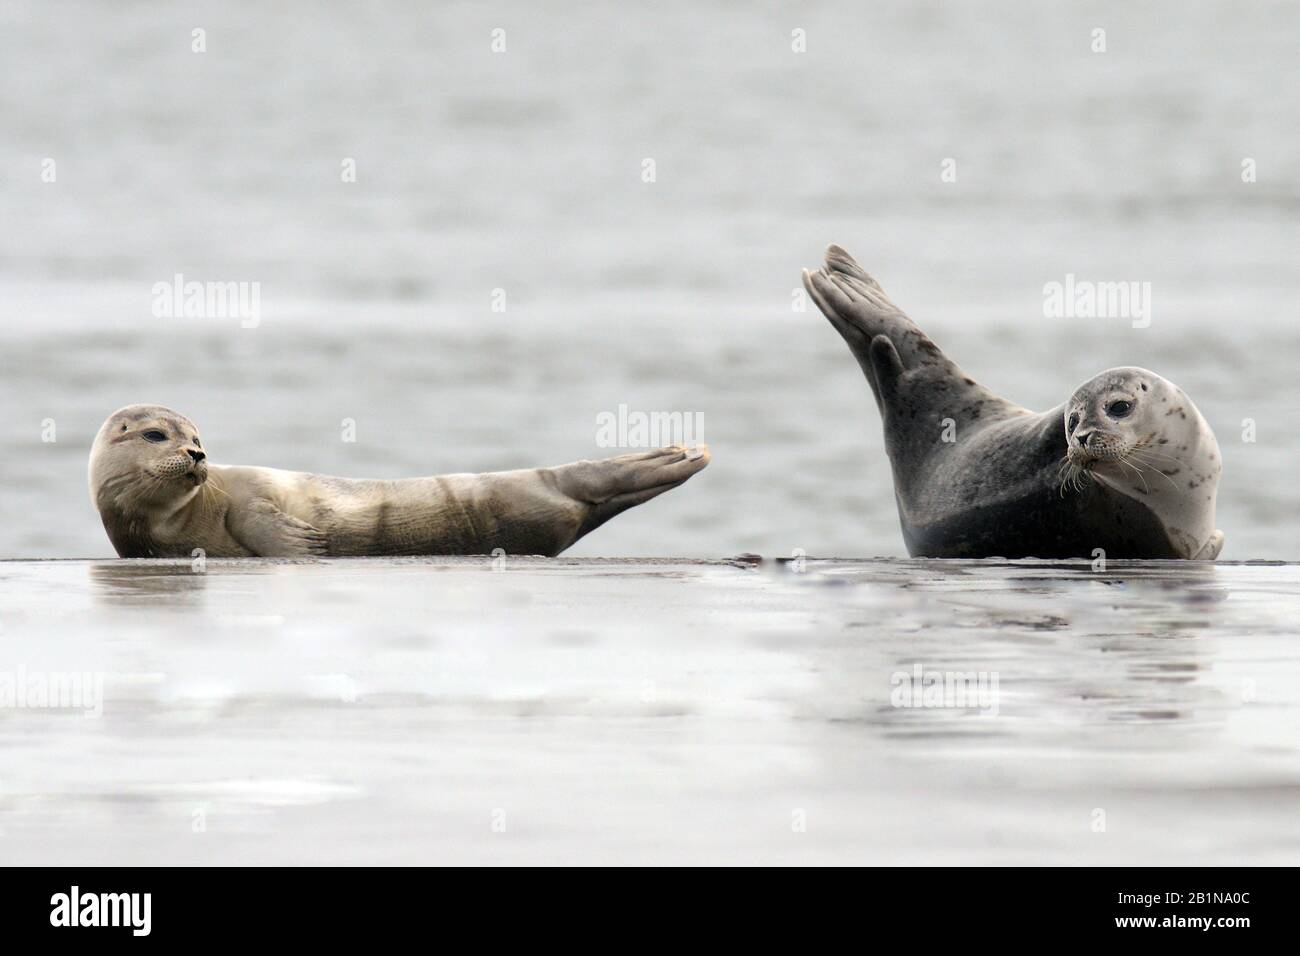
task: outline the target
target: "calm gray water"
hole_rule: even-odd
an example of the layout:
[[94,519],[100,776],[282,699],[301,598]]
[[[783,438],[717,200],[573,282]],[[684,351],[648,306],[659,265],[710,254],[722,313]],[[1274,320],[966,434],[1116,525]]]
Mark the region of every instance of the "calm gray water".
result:
[[[619,407],[699,414],[715,463],[688,486],[608,525],[575,547],[575,555],[902,554],[876,413],[849,353],[818,313],[792,310],[792,289],[829,240],[846,245],[969,372],[1020,403],[1049,408],[1102,367],[1147,365],[1188,389],[1220,437],[1226,467],[1219,500],[1226,558],[1295,558],[1297,432],[1295,214],[1300,205],[1295,5],[1215,3],[1093,4],[1074,12],[1037,4],[564,4],[374,3],[341,10],[308,2],[174,5],[8,2],[0,13],[0,403],[0,556],[110,556],[85,490],[85,458],[94,431],[112,409],[134,400],[167,403],[197,420],[214,459],[366,477],[552,464],[597,455],[595,417]],[[1043,319],[1042,286],[1065,276],[1152,283],[1152,321]],[[261,282],[261,325],[247,330],[234,318],[154,318],[151,288],[179,272],[191,280]],[[1241,182],[1242,158],[1255,159],[1259,181]],[[1106,53],[1089,50],[1096,26],[1107,29]],[[491,53],[492,29],[505,29],[506,53]],[[791,51],[791,30],[806,30],[807,52]],[[940,181],[943,159],[956,159],[957,181]],[[191,52],[194,28],[206,30],[206,53]],[[342,420],[356,421],[356,443],[341,441]],[[356,160],[356,182],[341,182],[341,163]],[[506,290],[506,312],[492,312],[493,289]],[[643,159],[655,160],[656,181],[641,181]],[[1254,420],[1257,441],[1242,442],[1243,419]],[[42,182],[43,160],[54,159],[55,182]]]
[[[170,562],[0,562],[0,678],[88,672],[103,679],[91,708],[0,707],[0,856],[5,862],[54,864],[525,863],[1294,864],[1300,856],[1300,638],[1300,567],[1115,562],[1102,574],[1083,564],[906,561],[808,562],[805,568],[676,562],[509,559],[498,574],[486,559],[360,560],[301,563],[274,561],[209,562],[204,574]],[[963,700],[896,697],[918,666],[927,673],[985,675],[990,695]]]

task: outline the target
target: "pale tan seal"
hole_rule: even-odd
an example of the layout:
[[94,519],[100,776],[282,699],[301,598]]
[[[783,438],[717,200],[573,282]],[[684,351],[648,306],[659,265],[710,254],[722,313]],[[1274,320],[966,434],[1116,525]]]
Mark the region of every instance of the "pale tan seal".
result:
[[89,490],[113,546],[121,557],[189,557],[199,548],[207,557],[428,555],[491,554],[556,555],[611,518],[684,482],[710,462],[707,446],[675,447],[553,467],[478,474],[456,474],[396,480],[349,479],[251,466],[224,466],[208,462],[197,427],[186,417],[159,405],[131,405],[114,412],[99,430],[90,455]]

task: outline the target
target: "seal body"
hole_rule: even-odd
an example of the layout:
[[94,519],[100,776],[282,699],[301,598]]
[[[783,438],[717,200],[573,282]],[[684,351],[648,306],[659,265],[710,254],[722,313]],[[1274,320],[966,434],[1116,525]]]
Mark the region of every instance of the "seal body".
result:
[[1190,399],[1178,388],[1150,370],[1131,367],[1108,370],[1076,389],[1068,401],[1048,412],[1034,413],[1003,399],[971,379],[887,298],[880,286],[842,248],[830,246],[824,268],[804,273],[804,284],[817,305],[844,338],[866,376],[880,409],[904,540],[910,555],[921,557],[1006,557],[1217,558],[1224,538],[1215,528],[1215,505],[1221,458],[1213,433]]
[[485,554],[491,553],[556,555],[618,513],[681,484],[709,463],[708,448],[670,448],[554,467],[479,474],[456,474],[395,480],[348,479],[250,466],[221,466],[208,463],[197,428],[186,417],[161,406],[134,405],[118,410],[105,422],[96,439],[90,458],[90,492],[112,544],[121,557],[189,557],[198,548],[208,557],[430,555]]

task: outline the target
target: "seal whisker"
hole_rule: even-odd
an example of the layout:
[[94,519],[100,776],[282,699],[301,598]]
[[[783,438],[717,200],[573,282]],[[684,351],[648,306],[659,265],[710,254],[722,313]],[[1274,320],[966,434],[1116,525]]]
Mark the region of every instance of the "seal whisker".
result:
[[1133,447],[1132,452],[1141,452],[1146,456],[1164,460],[1181,465],[1184,463],[1183,459],[1176,456],[1170,455],[1165,452],[1156,450],[1151,439],[1147,439],[1137,442]]
[[210,482],[205,482],[206,486],[214,492],[229,501],[231,500],[229,494],[219,486]]
[[1144,476],[1145,472],[1139,465],[1124,455],[1120,455],[1116,460],[1123,466],[1132,468],[1141,480],[1143,484],[1145,493],[1150,493],[1149,486]]
[[1129,453],[1141,452],[1145,455],[1174,462],[1182,461],[1177,457],[1158,452],[1146,445],[1139,444],[1135,446]]
[[1073,476],[1074,466],[1067,457],[1063,459],[1057,472],[1059,497],[1064,498],[1066,489]]
[[1176,482],[1167,474],[1163,471],[1155,463],[1141,457],[1141,453],[1135,451],[1130,453],[1130,457],[1146,464],[1167,481],[1176,492],[1180,490]]
[[1064,497],[1066,489],[1076,492],[1082,492],[1085,482],[1092,478],[1086,468],[1075,465],[1067,456],[1058,468],[1059,488],[1060,497]]

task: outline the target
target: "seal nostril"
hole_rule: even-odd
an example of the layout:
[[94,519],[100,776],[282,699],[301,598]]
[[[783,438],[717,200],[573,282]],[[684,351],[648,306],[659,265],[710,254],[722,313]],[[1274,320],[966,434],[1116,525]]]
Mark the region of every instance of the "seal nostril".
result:
[[1088,439],[1091,433],[1087,432],[1088,433],[1076,433],[1075,438],[1081,448],[1086,448]]
[[198,462],[204,460],[206,456],[203,451],[193,449],[189,449],[188,453],[194,462]]

